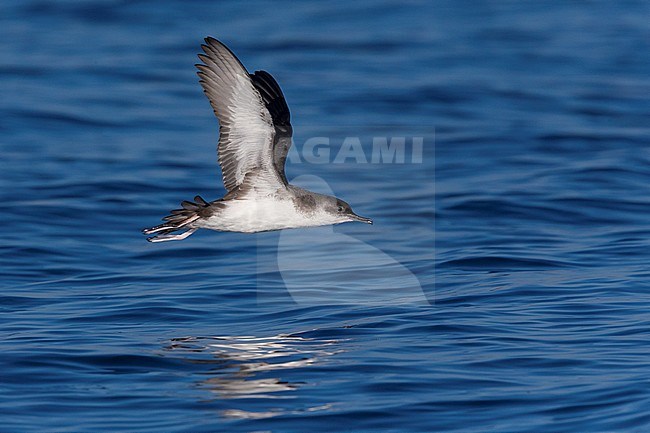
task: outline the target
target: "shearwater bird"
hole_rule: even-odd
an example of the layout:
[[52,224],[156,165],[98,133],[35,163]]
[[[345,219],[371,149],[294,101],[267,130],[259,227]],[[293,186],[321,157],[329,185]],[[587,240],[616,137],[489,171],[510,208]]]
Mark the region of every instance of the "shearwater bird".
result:
[[355,214],[348,203],[336,197],[311,192],[288,183],[284,168],[292,137],[289,109],[278,83],[267,71],[260,71],[250,74],[234,54],[222,43],[209,36],[201,46],[205,54],[198,54],[202,64],[197,64],[199,80],[219,122],[218,159],[227,193],[223,198],[209,202],[197,195],[193,201],[182,201],[182,209],[172,210],[170,215],[163,218],[165,223],[142,231],[145,235],[154,235],[146,239],[151,242],[159,242],[185,239],[200,228],[222,231],[251,233],[292,228],[321,226],[356,221],[372,224],[372,220]]

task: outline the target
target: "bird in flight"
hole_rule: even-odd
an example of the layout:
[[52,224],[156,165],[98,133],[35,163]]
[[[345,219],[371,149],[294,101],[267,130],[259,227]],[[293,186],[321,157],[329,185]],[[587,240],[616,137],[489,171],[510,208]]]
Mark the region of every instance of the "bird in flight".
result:
[[150,243],[185,239],[200,228],[222,231],[252,233],[293,228],[321,226],[356,221],[372,224],[372,220],[355,214],[348,203],[336,197],[315,193],[288,183],[284,167],[292,140],[292,129],[289,109],[278,83],[267,71],[260,71],[250,74],[234,54],[222,43],[209,36],[202,46],[204,54],[198,54],[202,63],[196,65],[200,82],[219,122],[218,160],[227,194],[220,199],[209,202],[197,195],[193,201],[182,201],[182,209],[172,210],[170,215],[163,218],[164,224],[142,230]]

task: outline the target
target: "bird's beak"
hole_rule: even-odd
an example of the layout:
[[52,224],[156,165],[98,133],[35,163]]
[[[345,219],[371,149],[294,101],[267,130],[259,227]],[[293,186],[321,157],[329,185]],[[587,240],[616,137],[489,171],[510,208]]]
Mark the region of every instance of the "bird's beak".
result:
[[363,217],[352,213],[352,214],[349,215],[352,219],[358,221],[369,224],[373,225],[373,221],[369,218]]

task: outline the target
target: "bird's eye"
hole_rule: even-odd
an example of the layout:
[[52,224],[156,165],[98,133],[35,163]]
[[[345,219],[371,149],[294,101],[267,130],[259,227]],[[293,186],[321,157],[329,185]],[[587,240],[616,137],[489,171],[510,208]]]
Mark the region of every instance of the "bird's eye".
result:
[[342,206],[338,206],[338,212],[342,212],[344,211],[344,207]]

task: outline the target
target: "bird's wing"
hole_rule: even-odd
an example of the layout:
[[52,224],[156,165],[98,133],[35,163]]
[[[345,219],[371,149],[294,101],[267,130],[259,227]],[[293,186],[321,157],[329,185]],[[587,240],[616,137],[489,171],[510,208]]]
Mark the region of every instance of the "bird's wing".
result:
[[271,115],[275,131],[273,146],[273,161],[275,168],[283,182],[287,184],[285,173],[285,164],[290,147],[292,143],[292,127],[290,121],[290,112],[282,91],[279,85],[272,75],[265,71],[258,71],[250,75],[253,84],[260,94],[267,109]]
[[244,66],[228,48],[216,39],[208,37],[202,47],[205,54],[198,54],[203,64],[196,64],[201,84],[220,123],[220,135],[218,147],[219,161],[222,170],[224,186],[229,193],[248,183],[248,189],[253,188],[259,192],[271,192],[286,186],[286,179],[275,168],[274,146],[277,141],[273,119],[260,94]]

